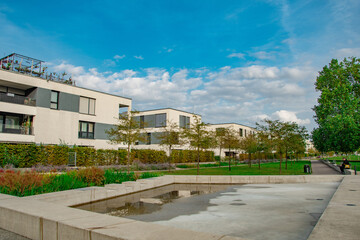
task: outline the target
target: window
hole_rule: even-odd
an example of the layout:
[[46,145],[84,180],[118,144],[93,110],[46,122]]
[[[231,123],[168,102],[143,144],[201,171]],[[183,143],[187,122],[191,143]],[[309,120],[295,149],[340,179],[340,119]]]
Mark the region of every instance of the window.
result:
[[79,110],[80,113],[82,113],[91,115],[95,115],[95,101],[97,100],[90,98],[84,97],[80,97]]
[[144,124],[145,120],[143,115],[141,116],[140,117],[140,128],[144,128]]
[[20,128],[20,117],[16,116],[6,116],[5,121],[5,128],[8,129],[19,130]]
[[190,128],[190,117],[185,116],[181,115],[180,116],[179,123],[179,127],[184,128]]
[[245,128],[244,130],[244,136],[246,137],[247,136],[247,132]]
[[51,101],[50,108],[53,109],[58,109],[59,93],[60,92],[55,91],[51,91]]
[[162,127],[166,126],[166,113],[162,114],[156,114],[155,117],[155,127]]
[[240,130],[240,137],[243,137],[243,129],[242,128],[238,129]]
[[147,133],[146,142],[147,145],[151,145],[151,133]]
[[0,132],[3,132],[3,124],[4,120],[3,122],[4,119],[3,115],[0,115]]
[[81,121],[79,123],[79,138],[94,139],[94,123],[89,122],[85,122]]

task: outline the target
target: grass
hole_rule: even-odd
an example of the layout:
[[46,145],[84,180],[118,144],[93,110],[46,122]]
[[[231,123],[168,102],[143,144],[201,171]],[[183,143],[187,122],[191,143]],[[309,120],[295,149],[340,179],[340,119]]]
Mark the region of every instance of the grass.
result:
[[349,155],[347,156],[338,156],[327,158],[330,160],[341,160],[345,157],[346,158],[350,161],[360,161],[360,156],[354,155]]
[[[200,175],[279,175],[279,162],[275,163],[265,163],[261,164],[261,168],[259,169],[257,164],[253,164],[251,168],[247,165],[237,166],[233,166],[229,172],[228,167],[214,168],[201,168],[199,172]],[[285,169],[285,161],[283,161],[282,166],[282,171],[281,175],[305,175],[303,168],[305,164],[311,165],[311,161],[298,161],[288,162],[288,169]],[[180,170],[169,172],[163,172],[163,174],[172,175],[197,175],[197,169],[187,169],[185,170]]]
[[[349,161],[350,163],[351,170],[352,168],[354,171],[354,166],[356,166],[356,170],[359,171],[360,169],[360,162],[356,161],[357,162],[353,161]],[[337,166],[338,165],[341,165],[342,163],[342,161],[336,161]]]
[[[192,163],[190,164],[180,164],[175,167],[180,168],[184,168],[182,169],[189,168],[197,168],[197,163]],[[215,167],[219,167],[219,163],[210,163],[204,164],[200,163],[200,168]],[[220,166],[228,166],[229,164],[228,162],[222,161],[224,162],[220,162]],[[239,165],[244,163],[231,162],[231,165]]]

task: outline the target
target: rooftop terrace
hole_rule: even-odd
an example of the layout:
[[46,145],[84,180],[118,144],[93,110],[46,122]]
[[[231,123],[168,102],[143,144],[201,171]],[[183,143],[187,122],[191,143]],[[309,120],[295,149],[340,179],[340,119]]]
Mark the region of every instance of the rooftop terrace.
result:
[[29,57],[15,53],[13,53],[0,59],[0,69],[16,72],[22,74],[28,75],[34,77],[39,77],[47,80],[60,82],[72,85],[75,85],[75,81],[73,81],[71,77],[65,72],[59,73],[46,71],[48,67],[44,66],[44,61]]

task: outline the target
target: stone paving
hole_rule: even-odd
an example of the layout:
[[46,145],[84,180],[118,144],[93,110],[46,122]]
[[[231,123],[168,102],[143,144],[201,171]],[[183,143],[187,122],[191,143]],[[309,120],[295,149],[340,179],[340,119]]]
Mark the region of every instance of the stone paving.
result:
[[318,160],[313,160],[311,161],[312,175],[340,175],[340,173]]

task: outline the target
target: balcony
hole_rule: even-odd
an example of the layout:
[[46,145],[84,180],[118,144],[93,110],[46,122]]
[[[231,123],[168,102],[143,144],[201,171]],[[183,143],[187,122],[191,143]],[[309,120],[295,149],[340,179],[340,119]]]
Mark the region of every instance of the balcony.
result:
[[8,133],[13,134],[30,135],[34,135],[33,127],[21,126],[16,126],[16,128],[8,129],[4,128],[0,133]]
[[0,102],[5,102],[19,104],[31,106],[36,106],[36,100],[28,97],[22,96],[17,95],[9,93],[4,93],[0,92]]
[[47,80],[59,82],[68,84],[75,85],[75,83],[72,79],[66,72],[60,73],[52,72],[48,72],[46,66],[44,66],[43,61],[22,55],[14,53],[0,59],[0,69],[15,72],[22,74],[27,75],[34,77],[38,77]]

